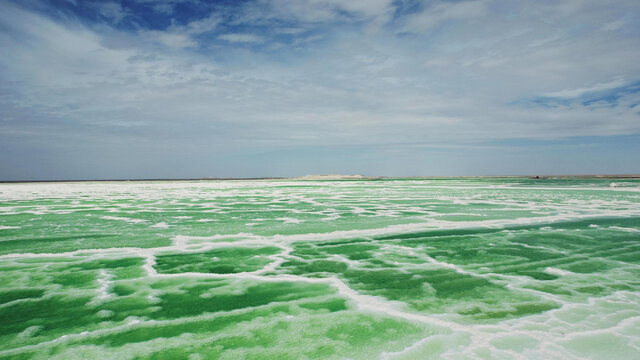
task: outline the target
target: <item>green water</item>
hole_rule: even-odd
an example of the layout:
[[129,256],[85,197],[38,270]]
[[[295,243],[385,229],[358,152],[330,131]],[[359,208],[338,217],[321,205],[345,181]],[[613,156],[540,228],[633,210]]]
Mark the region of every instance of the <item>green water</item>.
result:
[[16,184],[0,184],[0,359],[408,359],[640,359],[640,180],[506,178],[502,179],[469,179],[342,181],[111,182]]

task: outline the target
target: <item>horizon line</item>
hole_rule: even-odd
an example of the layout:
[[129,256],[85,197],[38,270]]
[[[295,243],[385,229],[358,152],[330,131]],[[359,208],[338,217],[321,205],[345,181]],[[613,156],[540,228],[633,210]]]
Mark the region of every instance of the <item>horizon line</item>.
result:
[[[0,180],[0,184],[25,183],[44,183],[67,182],[157,182],[165,181],[167,182],[178,181],[231,181],[264,180],[287,180],[310,181],[347,181],[370,180],[401,179],[428,179],[451,178],[525,178],[541,180],[546,180],[552,178],[575,178],[624,179],[640,179],[640,174],[568,174],[508,175],[450,175],[408,176],[377,176],[355,175],[307,175],[295,177],[211,177],[189,178],[140,178],[118,179],[57,179],[35,180]],[[309,178],[311,176],[316,178]]]

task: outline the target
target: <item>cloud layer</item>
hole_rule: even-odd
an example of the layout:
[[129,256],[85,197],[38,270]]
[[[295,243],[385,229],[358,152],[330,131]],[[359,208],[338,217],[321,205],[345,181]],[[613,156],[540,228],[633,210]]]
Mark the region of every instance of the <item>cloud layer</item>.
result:
[[[0,178],[7,179],[303,175],[307,172],[362,172],[374,175],[419,175],[560,172],[640,172],[638,162],[604,159],[601,164],[587,161],[597,154],[640,153],[639,146],[627,140],[640,134],[640,5],[635,1],[617,1],[611,4],[573,0],[548,2],[476,1],[412,1],[262,0],[222,4],[192,1],[139,1],[130,3],[101,2],[96,5],[61,1],[0,2]],[[545,143],[551,152],[536,149]]]

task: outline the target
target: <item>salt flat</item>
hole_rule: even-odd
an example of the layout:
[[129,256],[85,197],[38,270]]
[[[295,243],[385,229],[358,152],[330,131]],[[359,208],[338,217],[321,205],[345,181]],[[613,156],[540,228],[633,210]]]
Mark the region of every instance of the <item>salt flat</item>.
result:
[[158,182],[0,183],[0,358],[68,358],[365,359],[493,358],[508,359],[636,359],[640,353],[640,181],[632,179],[590,179],[466,178],[462,179],[288,180]]

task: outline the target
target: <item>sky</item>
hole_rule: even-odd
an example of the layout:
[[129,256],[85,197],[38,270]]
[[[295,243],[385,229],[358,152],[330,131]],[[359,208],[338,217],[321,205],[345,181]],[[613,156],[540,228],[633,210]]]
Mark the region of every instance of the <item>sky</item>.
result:
[[640,173],[640,1],[537,0],[533,1],[493,0],[448,1],[410,0],[255,0],[251,1],[147,0],[107,1],[55,0],[0,0],[0,180],[113,179],[228,177],[286,177],[310,174],[362,174],[372,176],[422,176]]

